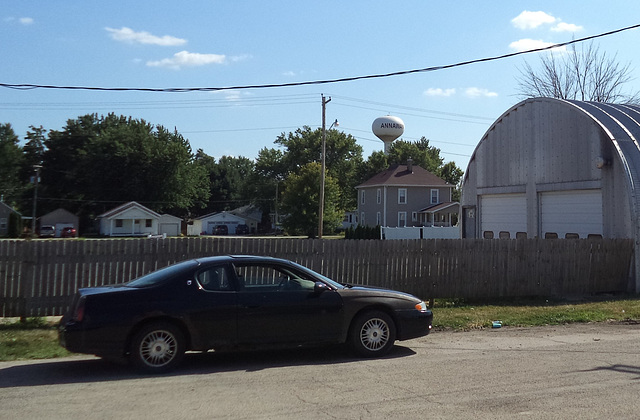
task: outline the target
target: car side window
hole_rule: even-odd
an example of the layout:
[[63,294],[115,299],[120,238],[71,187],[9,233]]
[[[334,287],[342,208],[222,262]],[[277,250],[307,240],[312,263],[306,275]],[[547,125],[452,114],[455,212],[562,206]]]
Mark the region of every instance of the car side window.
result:
[[315,285],[314,281],[303,278],[299,273],[281,268],[267,265],[238,265],[236,268],[236,273],[239,280],[243,286],[241,290],[249,292],[272,292],[293,291],[297,290],[306,291],[312,291]]
[[214,267],[201,271],[196,275],[196,279],[202,288],[208,291],[228,291],[232,289],[227,271],[223,265],[218,267]]

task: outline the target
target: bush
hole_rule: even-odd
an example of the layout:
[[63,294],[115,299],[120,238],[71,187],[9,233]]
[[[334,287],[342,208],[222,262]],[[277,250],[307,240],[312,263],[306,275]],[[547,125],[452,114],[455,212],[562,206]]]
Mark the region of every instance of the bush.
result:
[[381,229],[379,225],[374,227],[370,226],[364,226],[358,225],[356,228],[350,227],[345,231],[345,239],[380,239],[380,233]]

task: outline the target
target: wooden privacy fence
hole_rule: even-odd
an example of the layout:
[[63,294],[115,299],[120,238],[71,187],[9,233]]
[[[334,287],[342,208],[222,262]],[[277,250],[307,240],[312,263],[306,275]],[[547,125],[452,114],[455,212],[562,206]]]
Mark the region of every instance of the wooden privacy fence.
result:
[[563,296],[632,291],[631,266],[634,249],[632,240],[623,239],[577,240],[555,240],[533,239],[514,240],[450,239],[381,241],[377,240],[340,240],[269,238],[208,238],[69,240],[0,240],[0,317],[61,315],[66,309],[77,288],[121,283],[172,263],[196,257],[231,254],[269,255],[293,260],[340,282],[387,287],[408,292],[423,298],[486,298],[532,296]]

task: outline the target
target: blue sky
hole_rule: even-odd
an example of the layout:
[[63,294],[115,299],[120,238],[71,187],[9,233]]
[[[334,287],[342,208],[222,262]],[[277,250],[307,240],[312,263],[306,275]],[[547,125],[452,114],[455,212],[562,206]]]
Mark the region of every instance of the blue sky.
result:
[[[14,2],[4,0],[0,9],[0,83],[69,86],[161,88],[220,87],[291,83],[388,73],[458,63],[581,38],[640,23],[640,1],[484,1],[436,2],[423,0],[391,2],[385,1],[204,1],[174,2],[140,0],[99,2],[38,0]],[[384,146],[370,131],[374,119],[391,113],[406,122],[403,139],[413,141],[425,136],[447,161],[455,161],[463,170],[482,135],[501,114],[522,99],[517,96],[517,76],[525,60],[535,67],[539,59],[536,53],[434,72],[311,86],[180,93],[110,92],[41,89],[23,90],[0,88],[0,123],[10,123],[22,139],[31,124],[60,131],[68,120],[89,113],[126,115],[177,130],[188,139],[194,151],[200,148],[216,159],[223,155],[242,156],[254,159],[263,147],[271,148],[277,136],[307,124],[313,128],[321,126],[321,94],[333,98],[327,106],[327,124],[338,119],[339,129],[355,137],[364,150],[364,158]],[[632,30],[596,40],[601,50],[632,66],[634,76],[640,71],[637,55],[640,31]],[[640,77],[628,89],[640,91]]]

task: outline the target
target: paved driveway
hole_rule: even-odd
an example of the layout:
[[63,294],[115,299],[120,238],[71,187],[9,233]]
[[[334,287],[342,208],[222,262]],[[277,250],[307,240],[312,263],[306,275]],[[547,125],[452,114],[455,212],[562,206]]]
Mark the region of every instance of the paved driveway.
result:
[[140,376],[121,366],[113,365],[91,357],[76,357],[54,360],[0,363],[0,419],[233,419],[439,419],[565,419],[638,418],[640,408],[640,325],[592,324],[527,329],[507,328],[459,333],[435,332],[428,337],[400,343],[388,357],[376,360],[358,360],[341,348],[277,351],[235,354],[192,354],[177,372],[164,376]]

